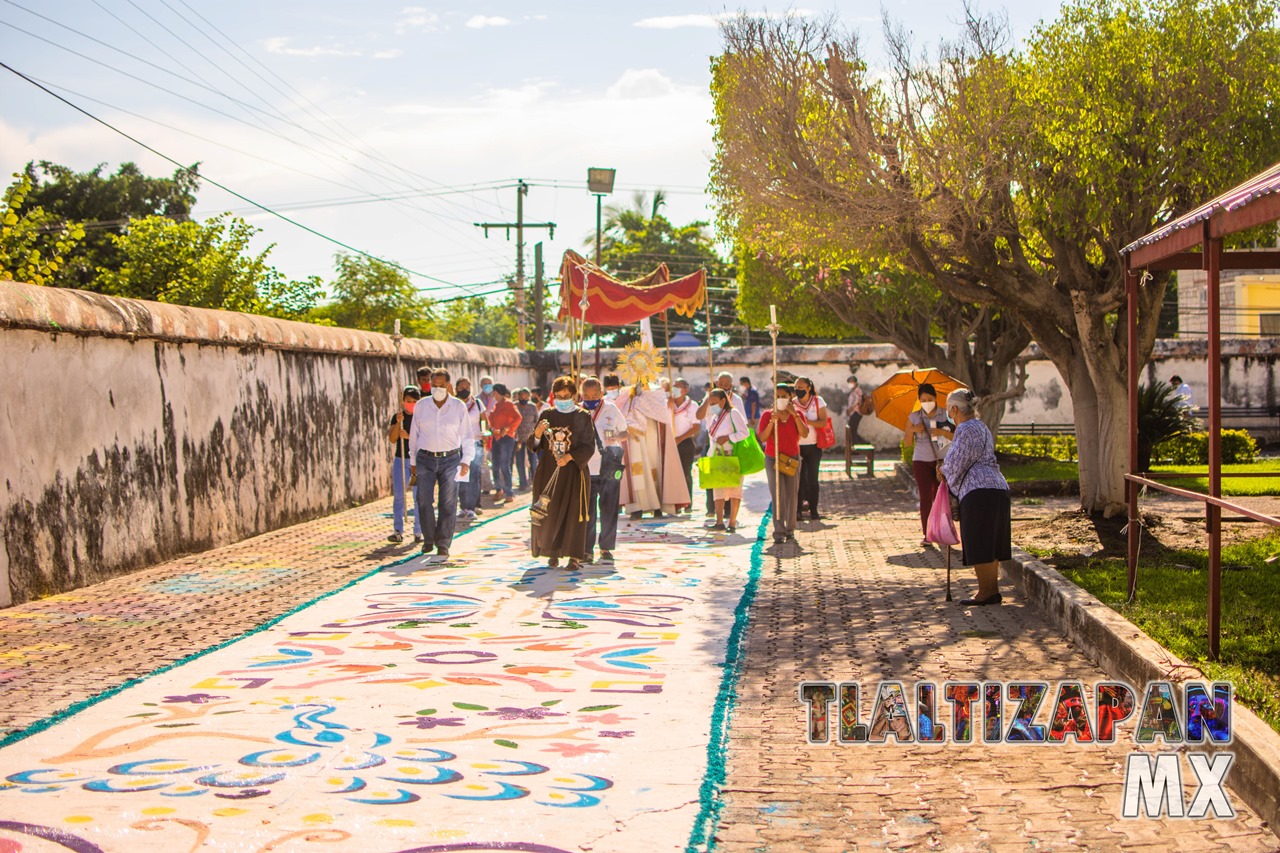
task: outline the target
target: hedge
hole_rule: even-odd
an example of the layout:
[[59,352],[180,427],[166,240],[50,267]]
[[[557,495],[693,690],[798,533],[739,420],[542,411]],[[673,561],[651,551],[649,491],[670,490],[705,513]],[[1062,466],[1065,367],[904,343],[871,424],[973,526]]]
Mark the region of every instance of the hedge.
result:
[[[1198,432],[1169,438],[1153,447],[1152,462],[1179,465],[1208,465],[1208,432]],[[1246,430],[1223,430],[1221,434],[1222,460],[1224,464],[1245,464],[1255,462],[1259,453],[1257,443]]]

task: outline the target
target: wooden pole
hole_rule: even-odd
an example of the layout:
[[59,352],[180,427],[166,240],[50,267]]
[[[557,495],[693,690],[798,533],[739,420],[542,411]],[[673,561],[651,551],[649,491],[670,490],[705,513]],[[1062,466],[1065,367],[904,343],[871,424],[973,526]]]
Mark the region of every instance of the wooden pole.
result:
[[776,341],[780,328],[777,322],[776,306],[770,304],[770,323],[767,327],[772,340],[773,373],[774,407],[771,419],[773,421],[775,449],[774,479],[775,485],[773,499],[773,512],[776,520],[781,509],[780,495],[781,491],[781,479],[782,475],[777,465],[777,456],[780,452],[779,427],[777,423],[777,405],[776,390],[778,382],[778,362]]
[[[711,308],[709,294],[704,290],[704,299],[706,310],[706,329],[708,353],[709,375],[709,380],[713,388],[715,387],[713,344],[711,336]],[[776,333],[774,333],[775,351],[776,349]]]
[[663,313],[666,359],[669,384],[673,384],[670,339],[668,313],[667,309],[664,309]]

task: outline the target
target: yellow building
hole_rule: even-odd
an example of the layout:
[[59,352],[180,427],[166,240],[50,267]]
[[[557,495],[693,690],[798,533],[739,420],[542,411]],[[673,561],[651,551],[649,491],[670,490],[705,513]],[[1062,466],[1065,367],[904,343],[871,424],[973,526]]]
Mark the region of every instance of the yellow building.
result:
[[[1280,337],[1280,274],[1245,271],[1223,271],[1221,279],[1221,330],[1224,337]],[[1182,271],[1178,277],[1179,336],[1193,336],[1207,333],[1207,299],[1206,274],[1202,271]]]

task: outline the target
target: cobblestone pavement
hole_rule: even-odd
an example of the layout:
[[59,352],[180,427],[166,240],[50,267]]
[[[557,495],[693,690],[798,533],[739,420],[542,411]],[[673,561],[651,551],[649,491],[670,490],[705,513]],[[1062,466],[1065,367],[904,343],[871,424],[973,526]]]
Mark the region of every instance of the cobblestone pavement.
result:
[[[1004,606],[967,609],[944,601],[943,556],[921,550],[919,523],[910,494],[890,478],[852,481],[824,471],[821,507],[828,519],[803,524],[798,546],[767,549],[744,646],[736,709],[733,714],[717,851],[829,851],[884,849],[1009,850],[1280,850],[1280,841],[1239,801],[1237,820],[1124,820],[1119,818],[1124,758],[1135,747],[1123,729],[1117,745],[1008,746],[808,745],[797,687],[802,680],[862,681],[864,723],[870,701],[864,694],[882,680],[1082,680],[1087,685],[1105,676],[1003,582]],[[971,569],[953,572],[953,595],[957,601],[975,590]],[[1017,506],[1015,516],[1035,511]]]
[[[386,542],[391,530],[391,498],[125,575],[95,585],[0,611],[0,738],[92,696],[196,652],[231,639],[357,577],[421,550],[408,540],[398,546]],[[503,510],[486,509],[482,521]],[[512,506],[528,505],[527,493]]]
[[[1132,745],[1047,747],[808,745],[796,687],[801,680],[860,680],[866,688],[881,680],[1079,679],[1088,684],[1105,676],[1005,586],[1004,607],[965,609],[943,601],[942,556],[920,550],[918,522],[910,496],[888,476],[852,481],[824,470],[823,521],[802,524],[798,546],[764,547],[762,571],[744,642],[715,846],[717,850],[793,850],[938,849],[961,850],[1280,850],[1280,841],[1239,801],[1235,821],[1128,821],[1118,818],[1123,762]],[[243,633],[418,549],[387,544],[389,499],[48,599],[0,611],[0,735],[29,725],[86,698]],[[973,590],[971,571],[954,570],[955,598]],[[763,489],[748,490],[749,504],[763,510]],[[1017,506],[1015,516],[1052,510]]]

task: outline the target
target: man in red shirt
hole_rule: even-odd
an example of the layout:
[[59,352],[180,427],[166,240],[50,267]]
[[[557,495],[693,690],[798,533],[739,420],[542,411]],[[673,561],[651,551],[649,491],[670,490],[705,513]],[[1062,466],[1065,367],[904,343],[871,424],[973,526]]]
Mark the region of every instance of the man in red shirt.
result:
[[[797,517],[799,478],[799,439],[810,431],[805,419],[796,412],[793,405],[794,389],[790,384],[780,383],[775,387],[774,407],[764,411],[760,421],[759,437],[763,440],[770,493],[774,500],[773,513],[774,543],[794,540]],[[776,469],[789,467],[788,460],[793,460],[796,468],[789,475]],[[778,458],[779,451],[784,457],[780,465]]]
[[516,433],[521,423],[522,418],[515,404],[510,401],[510,392],[507,386],[501,383],[493,384],[494,403],[488,417],[492,438],[492,444],[494,484],[499,493],[497,500],[499,506],[514,499],[512,483],[512,471],[516,442]]

